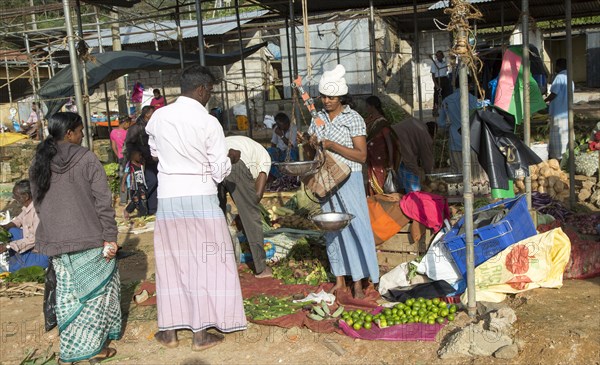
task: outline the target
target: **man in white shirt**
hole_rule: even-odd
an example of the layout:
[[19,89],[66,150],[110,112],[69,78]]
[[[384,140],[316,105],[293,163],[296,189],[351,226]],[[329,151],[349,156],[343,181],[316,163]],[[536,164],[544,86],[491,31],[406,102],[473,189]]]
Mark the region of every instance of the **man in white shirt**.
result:
[[232,164],[231,172],[219,186],[219,197],[221,209],[225,210],[227,192],[229,192],[237,208],[252,255],[255,274],[259,278],[272,276],[272,271],[266,264],[266,256],[263,246],[264,240],[259,203],[264,193],[268,175],[271,167],[271,159],[266,149],[259,143],[245,136],[232,136],[224,138],[226,145],[229,150],[229,154]]
[[158,321],[159,332],[154,337],[165,347],[173,348],[178,345],[177,330],[187,329],[193,332],[192,351],[200,351],[223,342],[223,337],[206,331],[213,326],[221,332],[230,332],[246,329],[246,323],[241,290],[233,246],[225,217],[218,203],[217,186],[231,172],[231,162],[228,156],[223,130],[218,120],[208,112],[205,106],[210,98],[215,79],[208,69],[196,64],[184,70],[181,77],[181,96],[173,103],[165,106],[154,112],[146,127],[151,156],[158,159],[158,204],[154,235]]
[[441,103],[441,101],[452,93],[452,89],[450,80],[448,76],[449,68],[447,63],[444,58],[444,55],[442,51],[436,51],[436,59],[434,59],[431,68],[431,73],[434,86],[434,97],[433,116],[438,117],[438,108]]

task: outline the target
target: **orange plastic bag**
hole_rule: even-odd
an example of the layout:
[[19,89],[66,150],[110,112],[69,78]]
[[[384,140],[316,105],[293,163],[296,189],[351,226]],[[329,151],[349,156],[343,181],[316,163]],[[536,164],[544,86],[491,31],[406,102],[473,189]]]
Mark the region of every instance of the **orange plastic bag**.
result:
[[406,222],[398,222],[388,214],[380,202],[374,197],[368,197],[367,200],[371,225],[374,235],[376,245],[380,244],[392,237],[402,229],[402,227],[408,223],[408,219],[405,216]]

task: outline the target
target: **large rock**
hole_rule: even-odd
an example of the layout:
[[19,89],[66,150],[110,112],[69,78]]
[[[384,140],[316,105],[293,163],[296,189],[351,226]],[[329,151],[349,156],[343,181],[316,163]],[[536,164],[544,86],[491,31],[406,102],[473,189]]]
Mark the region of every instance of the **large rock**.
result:
[[512,344],[513,340],[510,337],[499,332],[490,331],[483,328],[483,322],[470,325],[449,336],[444,346],[438,352],[439,357],[444,359],[467,356],[490,356],[501,348]]
[[499,349],[494,353],[494,357],[501,359],[512,359],[517,356],[518,356],[519,350],[518,346],[517,344],[513,344],[511,345],[505,346]]
[[477,314],[481,316],[483,316],[488,313],[499,310],[500,309],[508,306],[505,301],[497,303],[491,302],[481,301],[477,301],[476,306],[477,304]]
[[509,307],[503,307],[494,312],[489,313],[489,315],[486,321],[487,323],[487,329],[493,332],[509,336],[511,336],[513,331],[512,324],[516,322],[517,317],[513,309]]

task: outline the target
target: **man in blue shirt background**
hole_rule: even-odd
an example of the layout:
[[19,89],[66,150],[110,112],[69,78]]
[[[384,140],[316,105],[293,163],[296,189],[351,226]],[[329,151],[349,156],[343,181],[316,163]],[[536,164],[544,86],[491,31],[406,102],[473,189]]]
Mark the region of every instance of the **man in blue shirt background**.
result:
[[[450,163],[453,172],[457,173],[462,171],[462,144],[461,135],[459,131],[461,127],[460,98],[459,82],[457,77],[454,92],[443,100],[440,108],[438,121],[437,122],[440,129],[449,130],[449,141]],[[469,92],[468,96],[469,100],[469,110],[471,111],[477,109],[477,98]]]
[[[550,124],[549,158],[560,160],[567,149],[568,141],[568,120],[567,79],[567,62],[564,58],[556,59],[556,66],[557,74],[555,77],[550,89],[550,95],[544,100],[549,103],[549,113],[551,117]],[[574,90],[574,83],[571,88]]]

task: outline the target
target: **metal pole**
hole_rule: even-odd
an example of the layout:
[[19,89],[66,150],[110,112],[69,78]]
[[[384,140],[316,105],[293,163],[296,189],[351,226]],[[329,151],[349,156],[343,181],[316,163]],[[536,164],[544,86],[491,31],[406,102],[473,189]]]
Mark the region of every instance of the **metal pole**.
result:
[[37,101],[38,100],[36,82],[35,77],[35,73],[33,68],[34,66],[33,55],[32,57],[30,47],[28,35],[26,32],[24,35],[26,50],[29,62],[29,71],[31,80],[32,90],[34,95],[34,99]]
[[[223,107],[223,112],[226,116],[227,124],[227,130],[231,132],[231,119],[229,116],[229,91],[227,87],[227,67],[228,66],[224,65],[221,67],[223,71],[222,89]],[[221,40],[221,53],[225,55],[225,36]]]
[[[91,115],[89,99],[89,94],[87,79],[87,72],[86,61],[81,59],[82,72],[83,94],[85,110],[80,111],[80,115],[82,116],[84,128],[84,139],[87,139],[88,146],[90,150],[93,150],[93,141],[91,133],[90,124]],[[78,27],[79,37],[82,42],[84,38],[82,21],[81,14],[80,1],[76,0],[76,12]],[[108,123],[110,126],[110,119]]]
[[501,6],[500,11],[501,30],[501,42],[502,50],[504,50],[504,43],[505,45],[504,38],[504,2],[501,2],[500,5]]
[[180,58],[180,66],[183,71],[184,68],[184,61],[183,42],[183,38],[181,30],[180,21],[179,3],[178,0],[176,2],[175,20],[176,24],[176,29],[178,46]]
[[340,43],[339,30],[338,23],[337,20],[334,24],[334,32],[336,39],[336,59],[338,64],[341,64],[340,47]]
[[10,75],[7,57],[5,56],[4,58],[5,62],[6,78],[7,82],[7,86],[9,99],[9,103],[11,107],[13,102],[12,97],[11,85],[9,84],[11,83],[10,79]]
[[[227,121],[227,125],[228,131],[231,131],[231,121],[229,109],[229,96],[227,78],[227,67],[228,66],[224,65],[222,66],[224,89],[224,95],[225,111]],[[222,54],[225,54],[225,41],[223,37],[222,40]]]
[[[530,147],[530,68],[529,45],[529,0],[522,0],[522,45],[523,88],[523,116],[524,138],[524,144]],[[529,175],[525,177],[525,182],[526,198],[528,210],[532,210],[531,199],[531,178]]]
[[292,50],[292,54],[293,70],[292,79],[295,79],[298,75],[297,49],[296,44],[296,35],[295,28],[296,26],[295,21],[294,4],[294,0],[289,0],[289,10],[291,25],[291,32]]
[[204,44],[203,25],[201,5],[201,0],[195,0],[196,6],[197,27],[198,29],[198,37],[199,57],[200,65],[204,66],[206,65],[205,60]]
[[[100,25],[99,18],[99,12],[98,7],[94,7],[95,13],[95,19],[97,24],[96,26],[96,30],[98,41],[98,47],[99,53],[104,53],[104,49],[102,43],[102,38]],[[110,109],[108,91],[107,84],[104,82],[103,86],[105,98],[106,114],[107,122],[109,133],[113,130],[110,122]]]
[[289,19],[287,16],[285,19],[286,37],[287,55],[288,63],[288,67],[290,79],[290,83],[294,81],[292,63],[291,51],[290,40],[289,23]]
[[572,15],[571,0],[565,0],[565,6],[566,40],[567,72],[567,90],[568,112],[568,121],[569,139],[568,143],[569,153],[569,174],[570,194],[569,198],[570,206],[574,207],[576,202],[575,195],[575,179],[574,175],[575,171],[574,152],[575,141],[574,128],[573,101],[573,85],[572,38],[571,19]]
[[245,102],[249,126],[248,135],[251,139],[253,135],[253,120],[252,120],[249,106],[249,102],[247,82],[246,76],[245,63],[243,52],[243,45],[242,38],[241,25],[239,11],[239,0],[235,0],[236,10],[235,8],[238,33],[239,44],[241,61],[243,82]]
[[374,13],[373,0],[369,0],[369,37],[370,41],[371,61],[372,73],[373,91],[372,89],[373,95],[377,95],[378,91],[377,78],[377,57],[376,50],[377,50],[375,38],[375,24]]
[[50,42],[48,39],[48,50],[49,64],[49,68],[48,73],[49,71],[49,76],[52,77],[55,75],[54,64],[52,54],[53,52],[51,48]]
[[[162,70],[163,69],[159,70],[159,76],[160,86],[162,91],[163,97],[165,97],[166,98],[164,85],[163,74]],[[159,51],[158,41],[157,37],[157,33],[155,32],[154,36],[154,40],[155,50],[158,51]],[[155,25],[156,28],[156,22],[154,25]]]
[[[36,31],[38,29],[37,26],[36,16],[35,12],[32,12],[31,15],[32,26],[32,30]],[[35,5],[33,0],[29,0],[30,6],[32,9]]]
[[[476,298],[474,256],[473,221],[473,198],[471,176],[471,158],[470,135],[469,110],[469,97],[467,67],[466,62],[461,58],[459,65],[460,99],[462,148],[463,170],[464,200],[464,215],[466,238],[467,281],[468,293],[468,313],[471,318],[476,315]],[[467,32],[463,29],[459,29],[459,39],[467,39]]]
[[[116,81],[118,111],[120,115],[129,114],[127,106],[127,99],[125,83],[124,77],[119,77]],[[120,28],[118,20],[118,12],[111,12],[110,15],[116,21],[111,24],[112,48],[112,52],[117,52],[122,50],[121,44],[120,33]],[[108,118],[111,116],[107,116]]]
[[[76,103],[78,110],[84,110],[80,81],[78,62],[72,25],[71,20],[70,7],[69,0],[63,0],[63,4],[65,23],[67,34],[70,61],[73,80],[73,85]],[[87,138],[84,138],[82,143],[84,147],[89,147]],[[84,120],[84,124],[88,122]],[[86,128],[85,124],[83,128]]]
[[414,37],[415,59],[417,83],[417,90],[418,94],[417,96],[418,100],[419,114],[419,121],[423,122],[422,94],[421,82],[420,65],[420,46],[419,37],[417,9],[417,1],[413,0],[413,11],[414,33]]

